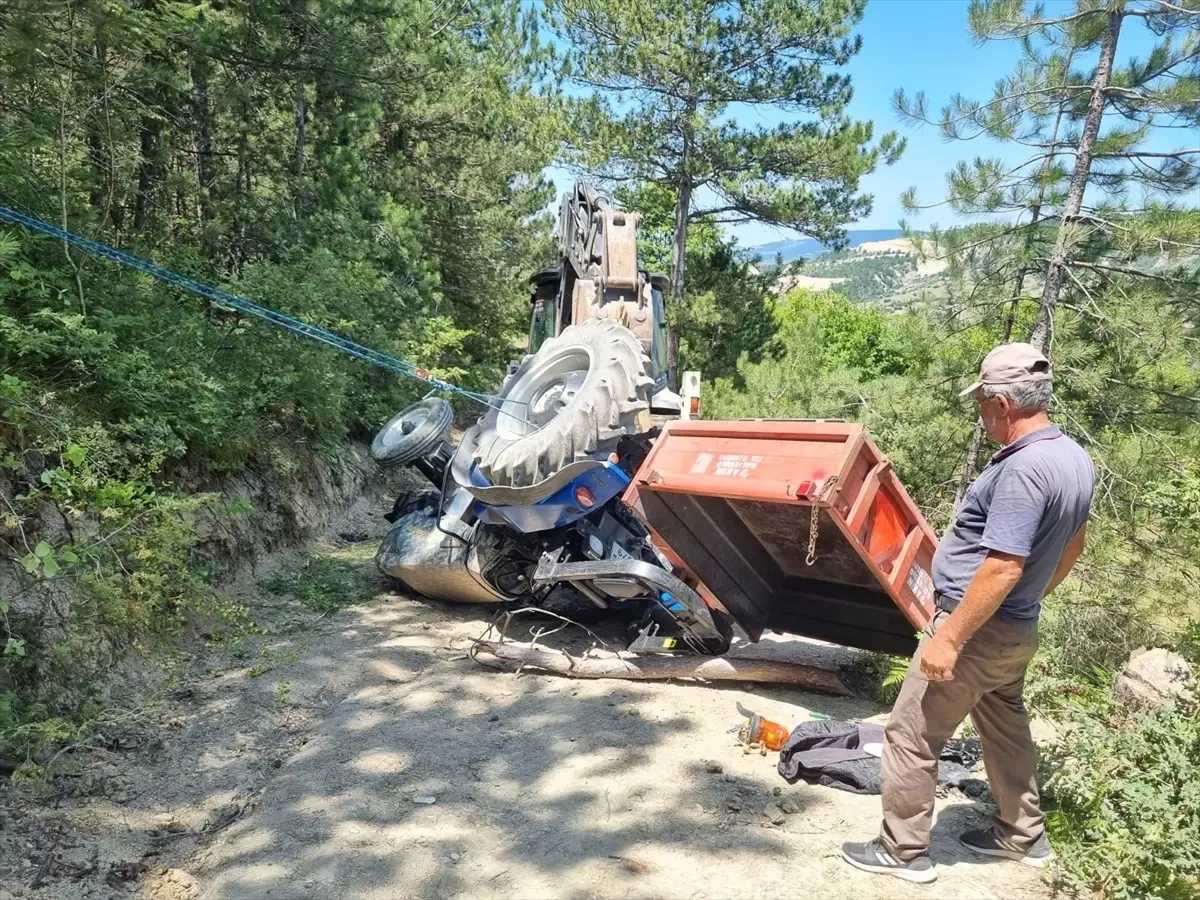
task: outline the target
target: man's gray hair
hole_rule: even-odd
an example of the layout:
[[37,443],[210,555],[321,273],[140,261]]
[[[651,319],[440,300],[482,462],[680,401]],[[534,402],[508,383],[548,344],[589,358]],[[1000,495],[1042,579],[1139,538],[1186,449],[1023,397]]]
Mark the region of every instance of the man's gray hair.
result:
[[985,398],[1001,395],[1010,399],[1018,410],[1024,412],[1044,411],[1048,409],[1053,385],[1049,379],[1031,381],[1025,381],[1006,384],[982,385],[981,389]]

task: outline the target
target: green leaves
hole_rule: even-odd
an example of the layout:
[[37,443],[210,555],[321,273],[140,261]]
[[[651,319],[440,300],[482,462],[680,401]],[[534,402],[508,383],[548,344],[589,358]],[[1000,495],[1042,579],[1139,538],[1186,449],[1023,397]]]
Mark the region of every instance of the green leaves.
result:
[[1107,900],[1133,900],[1139,898],[1174,900],[1195,896],[1195,873],[1200,870],[1200,762],[1200,719],[1171,708],[1154,715],[1134,715],[1106,703],[1099,709],[1080,709],[1071,716],[1069,739],[1057,741],[1049,750],[1053,763],[1043,781],[1047,807],[1047,825],[1060,860],[1059,872],[1070,887],[1081,888]]
[[38,542],[32,552],[26,554],[18,560],[27,573],[45,579],[53,579],[60,571],[63,563],[72,564],[78,561],[78,557],[73,549],[66,547],[57,550],[44,540]]
[[[844,114],[851,94],[849,77],[839,70],[859,50],[859,41],[849,35],[862,14],[863,0],[814,3],[809,0],[754,0],[731,8],[696,2],[593,0],[558,0],[550,5],[552,22],[567,44],[570,77],[590,95],[576,105],[568,133],[568,157],[609,176],[669,186],[676,193],[684,182],[704,191],[696,195],[694,215],[719,221],[753,219],[787,225],[833,243],[841,238],[844,224],[869,212],[871,199],[857,194],[859,179],[880,164],[893,163],[903,149],[903,141],[891,133],[876,140],[870,123],[852,122]],[[729,114],[740,103],[790,114],[783,123],[772,127],[746,127]]]

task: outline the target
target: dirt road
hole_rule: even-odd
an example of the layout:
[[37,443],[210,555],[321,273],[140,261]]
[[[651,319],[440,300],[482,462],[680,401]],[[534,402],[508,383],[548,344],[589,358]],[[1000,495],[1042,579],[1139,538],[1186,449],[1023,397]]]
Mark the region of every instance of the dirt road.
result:
[[[792,725],[816,710],[841,719],[879,713],[867,704],[770,687],[575,681],[486,670],[465,656],[465,644],[483,630],[486,610],[442,606],[386,592],[367,603],[276,630],[255,667],[244,665],[184,681],[167,704],[131,732],[137,738],[88,760],[108,773],[96,791],[58,797],[58,806],[21,820],[34,839],[0,844],[0,852],[27,856],[0,872],[0,884],[36,898],[118,897],[133,889],[154,900],[206,898],[649,898],[820,897],[1021,898],[1047,895],[1035,872],[1010,862],[985,863],[958,847],[954,837],[987,811],[968,801],[941,801],[935,833],[938,884],[922,888],[852,870],[837,856],[841,840],[869,838],[878,826],[879,798],[784,782],[775,771],[776,756],[745,755],[728,731],[739,723],[735,701]],[[52,853],[41,887],[29,890],[46,854]],[[370,568],[360,552],[352,565]]]

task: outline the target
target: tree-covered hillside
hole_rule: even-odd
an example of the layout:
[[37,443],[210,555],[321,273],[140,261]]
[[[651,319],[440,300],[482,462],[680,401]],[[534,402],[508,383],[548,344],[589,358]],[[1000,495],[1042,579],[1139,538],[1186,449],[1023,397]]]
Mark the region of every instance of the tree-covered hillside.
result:
[[[915,221],[891,247],[843,249],[849,227],[872,212],[866,179],[905,151],[890,122],[852,119],[850,62],[866,51],[856,32],[866,0],[754,0],[729,6],[676,0],[479,0],[469,5],[407,0],[30,0],[0,4],[0,202],[413,362],[469,389],[493,390],[528,323],[528,276],[554,260],[550,165],[571,165],[643,217],[642,264],[668,275],[673,362],[705,373],[705,417],[838,417],[864,422],[935,528],[945,528],[990,453],[973,404],[957,395],[995,344],[1028,339],[1049,354],[1056,374],[1052,417],[1093,456],[1099,477],[1086,552],[1073,576],[1048,600],[1027,690],[1031,706],[1075,737],[1047,755],[1046,789],[1058,887],[1107,900],[1200,897],[1200,738],[1195,717],[1175,711],[1135,716],[1110,699],[1114,673],[1139,645],[1168,646],[1200,666],[1200,145],[1200,0],[1083,0],[1046,6],[1014,0],[943,4],[979,41],[1005,42],[1018,60],[983,99],[904,93],[906,72],[895,72],[897,116],[964,146],[941,197],[903,196]],[[189,622],[245,623],[241,607],[216,601],[212,561],[197,555],[199,519],[225,521],[246,511],[204,487],[251,470],[271,485],[373,431],[425,389],[149,278],[16,228],[0,227],[0,768],[34,773],[91,735],[116,661],[172,643]],[[750,221],[789,227],[821,239],[831,251],[782,274],[748,260],[727,229]],[[976,152],[982,136],[1003,158]]]

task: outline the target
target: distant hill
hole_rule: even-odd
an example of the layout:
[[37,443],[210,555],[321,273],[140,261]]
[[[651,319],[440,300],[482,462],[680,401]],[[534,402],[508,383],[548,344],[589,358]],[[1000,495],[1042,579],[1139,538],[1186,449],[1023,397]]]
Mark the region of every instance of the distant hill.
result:
[[[743,256],[750,257],[759,256],[764,264],[772,264],[777,254],[781,254],[784,264],[803,258],[812,258],[826,252],[827,248],[815,239],[806,238],[795,240],[783,240],[742,249]],[[872,230],[848,230],[849,248],[853,248],[868,242],[897,239],[901,233],[899,229],[876,229]]]

